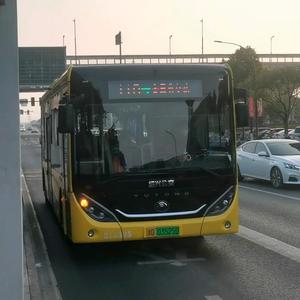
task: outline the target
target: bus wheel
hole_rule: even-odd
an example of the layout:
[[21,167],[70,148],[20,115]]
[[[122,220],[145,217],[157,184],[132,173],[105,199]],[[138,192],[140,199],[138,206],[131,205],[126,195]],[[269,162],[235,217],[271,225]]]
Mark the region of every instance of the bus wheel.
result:
[[283,185],[283,180],[281,172],[278,167],[273,167],[271,171],[270,178],[272,185],[275,188],[281,188]]

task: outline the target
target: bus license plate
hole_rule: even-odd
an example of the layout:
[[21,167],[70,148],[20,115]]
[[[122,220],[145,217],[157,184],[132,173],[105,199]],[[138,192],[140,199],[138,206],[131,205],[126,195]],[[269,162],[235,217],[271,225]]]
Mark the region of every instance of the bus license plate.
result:
[[179,227],[177,226],[171,226],[167,227],[163,227],[149,228],[146,230],[146,236],[149,237],[158,237],[175,236],[179,236],[180,232]]

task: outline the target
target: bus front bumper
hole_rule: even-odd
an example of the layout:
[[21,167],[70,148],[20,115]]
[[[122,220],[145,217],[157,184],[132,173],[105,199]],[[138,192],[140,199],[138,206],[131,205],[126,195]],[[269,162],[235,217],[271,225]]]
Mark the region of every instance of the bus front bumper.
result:
[[71,211],[72,227],[71,238],[74,243],[89,243],[110,242],[127,241],[151,239],[194,237],[208,235],[234,233],[238,232],[239,218],[237,194],[235,199],[227,211],[220,215],[197,218],[192,218],[168,220],[125,222],[98,222],[89,217],[80,207],[74,196],[71,202]]

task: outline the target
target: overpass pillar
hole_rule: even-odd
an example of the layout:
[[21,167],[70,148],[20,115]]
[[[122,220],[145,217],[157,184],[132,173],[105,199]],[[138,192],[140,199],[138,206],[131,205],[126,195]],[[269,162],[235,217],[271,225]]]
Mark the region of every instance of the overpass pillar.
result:
[[22,227],[22,206],[20,188],[20,159],[19,126],[18,81],[18,58],[17,35],[17,13],[16,0],[0,0],[0,101],[1,105],[0,114],[0,299],[9,299],[18,300],[23,298],[23,250]]

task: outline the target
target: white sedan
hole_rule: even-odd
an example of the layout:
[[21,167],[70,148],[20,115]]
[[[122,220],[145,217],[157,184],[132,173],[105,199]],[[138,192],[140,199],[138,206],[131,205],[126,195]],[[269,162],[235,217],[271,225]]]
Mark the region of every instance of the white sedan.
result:
[[238,147],[237,151],[237,155],[239,175],[241,179],[244,177],[251,177],[271,181],[273,187],[278,188],[283,187],[283,184],[296,184],[300,185],[300,142],[295,140],[281,139],[267,139],[263,140],[253,140],[245,143]]

